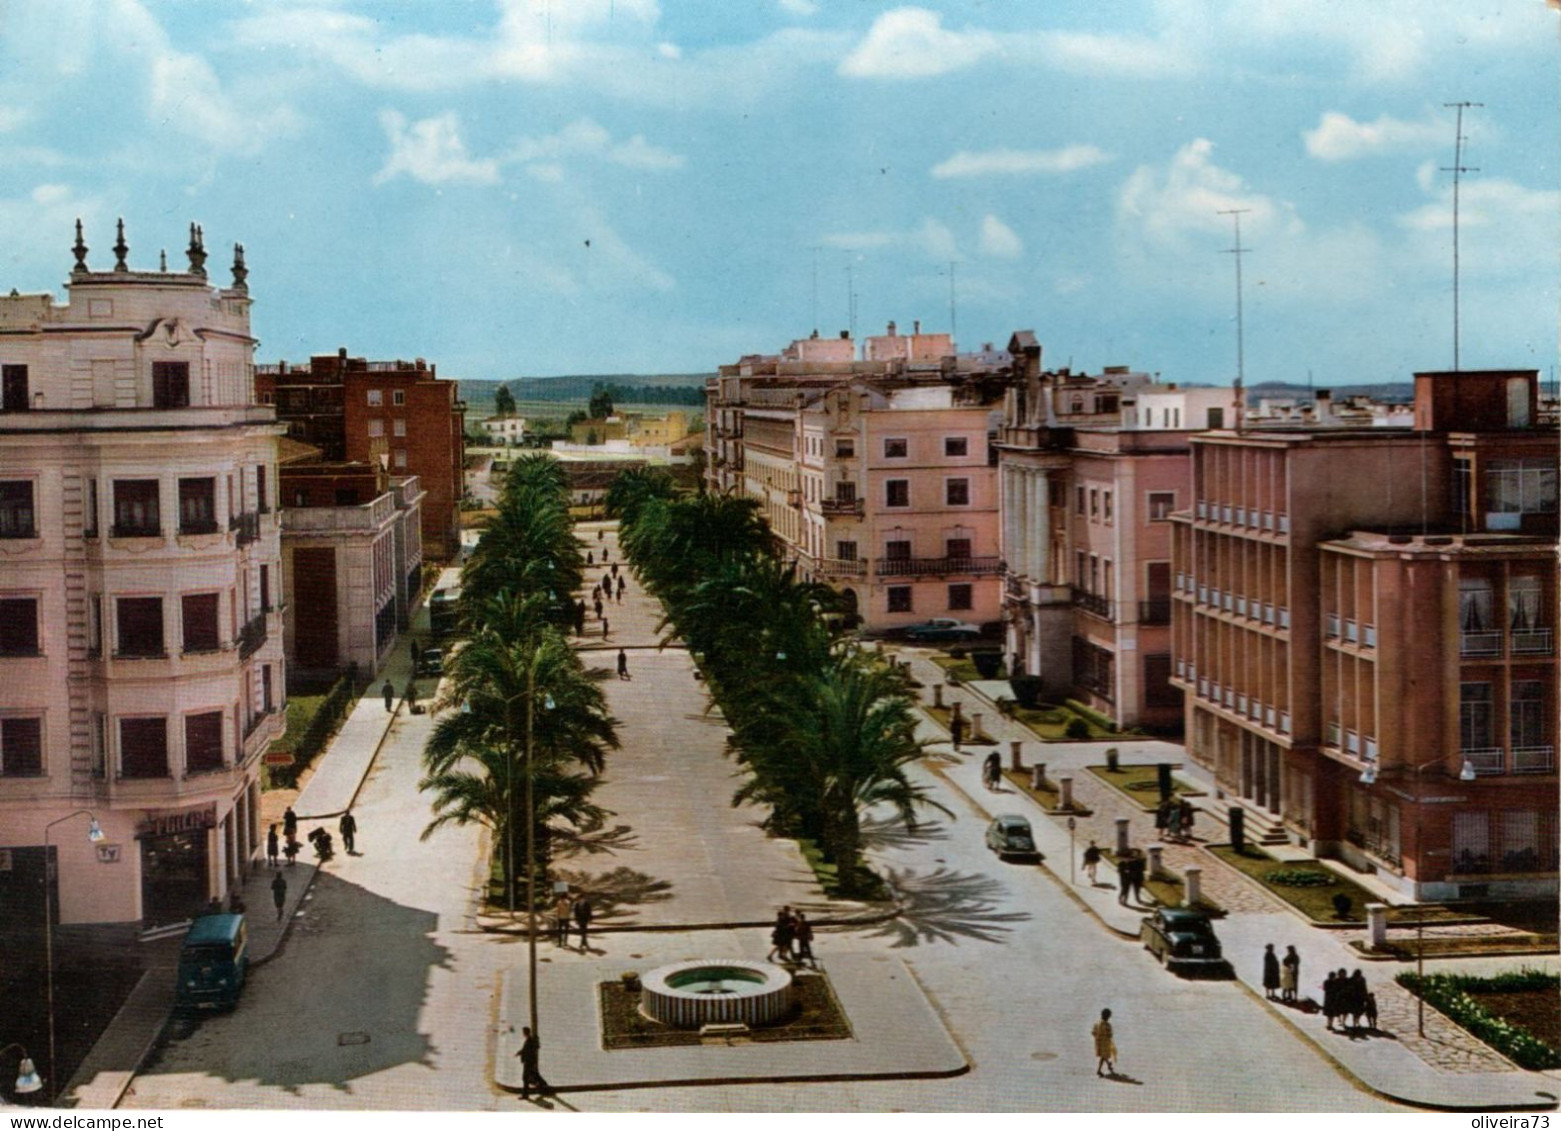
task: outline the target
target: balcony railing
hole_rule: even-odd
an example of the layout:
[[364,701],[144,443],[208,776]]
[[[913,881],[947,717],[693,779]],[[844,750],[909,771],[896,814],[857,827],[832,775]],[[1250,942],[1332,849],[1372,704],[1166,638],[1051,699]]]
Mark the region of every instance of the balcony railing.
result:
[[969,575],[981,576],[1002,573],[1003,561],[998,556],[965,557],[924,558],[884,558],[877,561],[874,572],[879,576],[924,576]]
[[260,534],[259,514],[255,512],[246,512],[232,516],[229,522],[229,530],[236,534],[236,544],[241,547],[258,541]]
[[817,568],[820,573],[827,576],[842,576],[857,577],[864,576],[866,572],[866,561],[859,559],[823,558],[817,560]]
[[1512,752],[1512,768],[1514,773],[1549,773],[1555,770],[1555,750],[1552,745],[1514,748]]
[[1505,752],[1500,748],[1461,749],[1460,757],[1472,766],[1477,775],[1491,775],[1505,773]]
[[182,520],[179,527],[179,535],[201,535],[214,534],[219,531],[219,526],[215,519]]
[[159,525],[147,525],[139,524],[135,525],[121,524],[117,523],[111,526],[110,536],[116,538],[162,538],[162,531]]
[[1113,614],[1113,602],[1105,597],[1075,589],[1072,596],[1074,606],[1094,615],[1107,619],[1111,618]]
[[267,640],[267,621],[266,614],[262,613],[253,618],[242,627],[239,637],[239,650],[241,659],[246,658],[253,654]]
[[1164,598],[1153,598],[1139,602],[1139,623],[1145,625],[1164,625],[1170,623],[1172,603],[1170,597]]
[[1542,629],[1512,630],[1511,641],[1512,652],[1516,655],[1550,655],[1553,651],[1553,631],[1547,627]]
[[821,513],[827,516],[841,516],[850,515],[859,517],[864,514],[864,502],[861,498],[853,499],[825,498],[819,502]]
[[1466,631],[1460,633],[1460,656],[1500,656],[1502,652],[1502,633],[1498,631]]

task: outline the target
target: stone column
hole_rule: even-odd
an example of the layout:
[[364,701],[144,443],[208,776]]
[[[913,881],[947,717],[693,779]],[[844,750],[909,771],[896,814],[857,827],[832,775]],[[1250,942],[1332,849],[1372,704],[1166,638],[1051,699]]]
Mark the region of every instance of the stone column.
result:
[[1021,758],[1022,740],[1011,740],[1010,745],[1010,768],[1017,773],[1024,769]]
[[940,708],[944,706],[943,701],[943,684],[933,684],[934,700],[934,706]]
[[1156,844],[1147,847],[1148,863],[1148,877],[1154,879],[1160,879],[1164,874],[1162,855],[1164,846]]
[[1184,872],[1184,906],[1191,907],[1201,899],[1201,867],[1194,865],[1186,868]]
[[1044,765],[1038,764],[1032,767],[1031,776],[1032,790],[1039,791],[1044,789]]
[[973,741],[978,737],[983,734],[983,712],[972,712],[971,721],[971,737]]
[[1386,904],[1373,902],[1366,904],[1366,908],[1368,927],[1369,945],[1372,950],[1379,950],[1385,946],[1387,937]]
[[951,702],[950,706],[951,714],[951,719],[963,717],[962,710],[962,703],[956,700]]
[[1062,776],[1058,779],[1059,791],[1059,809],[1071,810],[1073,806],[1073,795],[1072,790],[1073,780],[1072,776]]
[[1120,817],[1115,819],[1116,838],[1115,851],[1119,857],[1126,853],[1129,847],[1129,818]]
[[1031,530],[1027,532],[1027,545],[1031,548],[1032,566],[1029,576],[1034,580],[1045,583],[1050,581],[1051,537],[1049,523],[1049,472],[1042,471],[1033,475],[1031,481],[1038,504],[1032,517]]

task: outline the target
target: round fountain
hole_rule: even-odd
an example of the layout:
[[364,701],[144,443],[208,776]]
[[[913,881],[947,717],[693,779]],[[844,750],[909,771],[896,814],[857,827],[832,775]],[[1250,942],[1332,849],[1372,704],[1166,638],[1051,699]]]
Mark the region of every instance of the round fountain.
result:
[[662,967],[641,975],[641,1011],[650,1018],[678,1028],[697,1029],[707,1024],[739,1022],[754,1027],[783,1019],[792,1008],[792,975],[785,969],[763,963],[734,959],[690,961]]

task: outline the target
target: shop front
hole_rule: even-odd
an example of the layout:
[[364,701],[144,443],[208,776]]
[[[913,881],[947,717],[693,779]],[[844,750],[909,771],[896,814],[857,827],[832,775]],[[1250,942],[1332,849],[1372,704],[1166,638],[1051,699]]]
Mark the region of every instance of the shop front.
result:
[[217,826],[217,806],[213,803],[201,808],[180,811],[148,813],[137,826],[137,839],[140,843],[142,887],[142,923],[147,928],[185,921],[199,913],[207,904],[212,887],[211,830]]

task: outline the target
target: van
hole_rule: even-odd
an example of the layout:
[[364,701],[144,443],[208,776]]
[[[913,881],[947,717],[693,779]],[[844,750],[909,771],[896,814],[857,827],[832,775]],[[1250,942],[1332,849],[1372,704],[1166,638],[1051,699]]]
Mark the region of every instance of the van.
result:
[[179,957],[176,1006],[182,1010],[233,1009],[247,978],[248,959],[246,919],[243,914],[208,914],[196,918],[183,942]]

